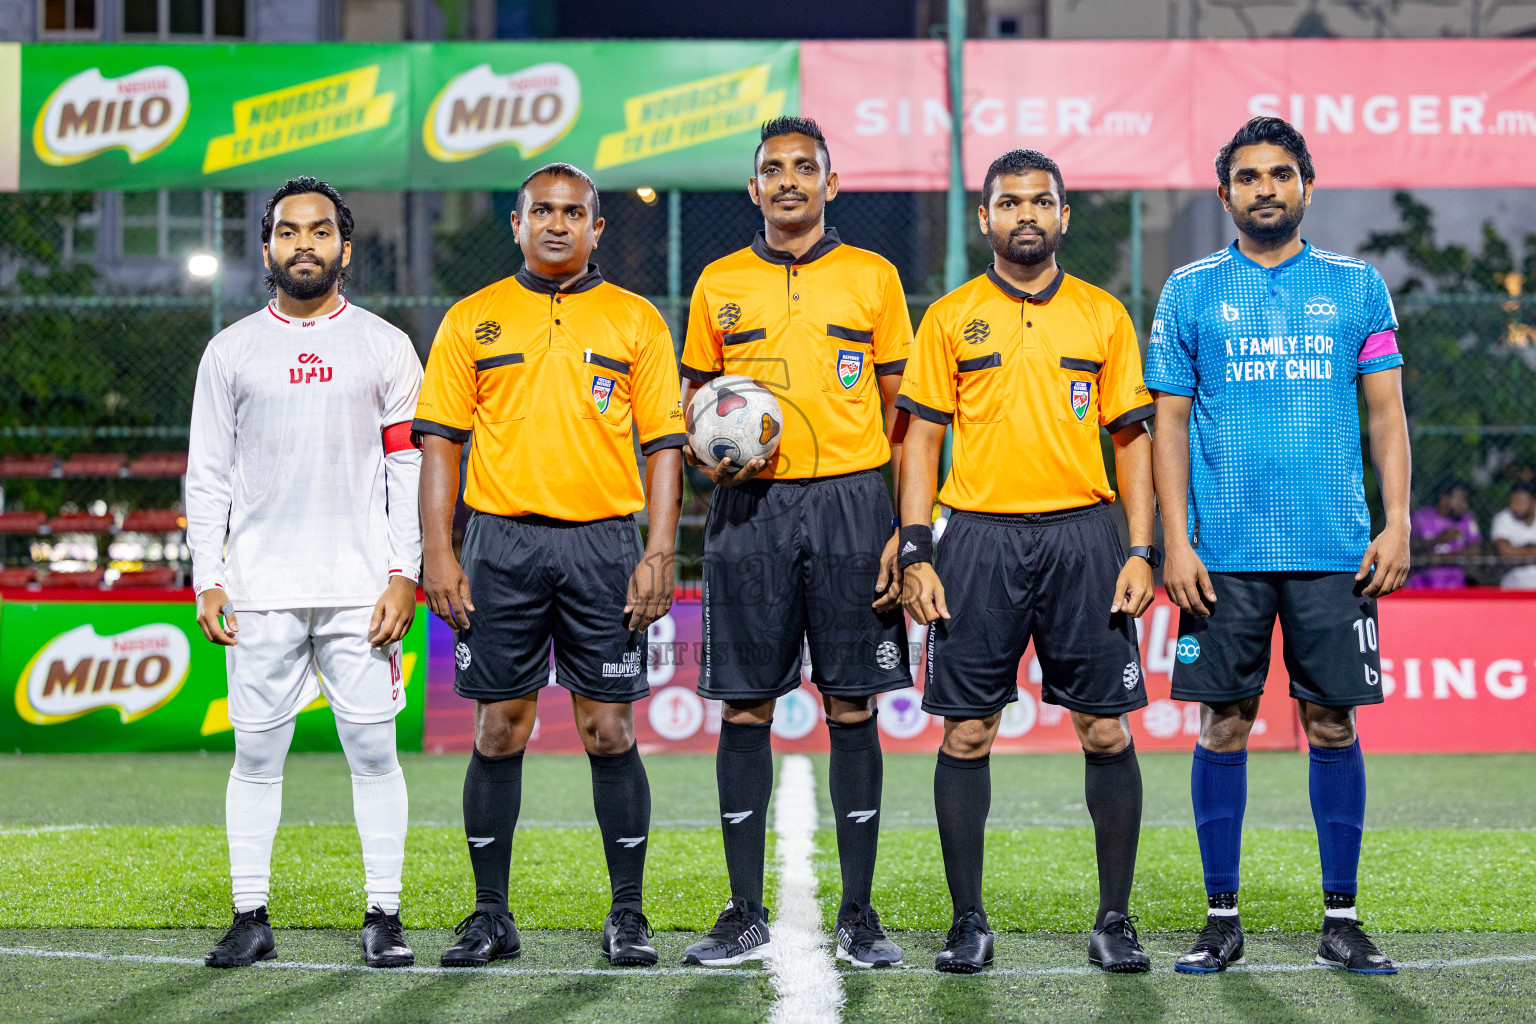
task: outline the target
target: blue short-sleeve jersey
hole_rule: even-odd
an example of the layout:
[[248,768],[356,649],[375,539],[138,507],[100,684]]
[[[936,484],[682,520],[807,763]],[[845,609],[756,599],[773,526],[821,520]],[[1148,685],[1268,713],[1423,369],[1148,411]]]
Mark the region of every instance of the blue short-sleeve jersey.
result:
[[1391,297],[1379,273],[1367,263],[1305,244],[1301,253],[1270,269],[1242,255],[1235,244],[1176,271],[1164,286],[1150,336],[1144,382],[1150,389],[1191,397],[1189,529],[1194,547],[1210,571],[1356,571],[1369,541],[1370,519],[1364,493],[1356,377],[1403,365],[1394,340],[1397,323]]

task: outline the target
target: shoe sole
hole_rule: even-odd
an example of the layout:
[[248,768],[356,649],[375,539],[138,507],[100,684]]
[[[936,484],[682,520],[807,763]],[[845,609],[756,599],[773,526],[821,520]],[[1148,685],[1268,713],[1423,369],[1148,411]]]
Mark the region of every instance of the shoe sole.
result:
[[1176,973],[1197,974],[1219,973],[1231,966],[1242,966],[1245,962],[1245,958],[1239,958],[1216,967],[1204,967],[1175,963],[1175,969]]
[[1395,966],[1389,969],[1370,969],[1350,968],[1345,963],[1329,960],[1318,954],[1314,959],[1317,964],[1330,968],[1344,970],[1350,973],[1366,975],[1395,975],[1399,971]]
[[1107,973],[1148,973],[1151,969],[1150,961],[1145,963],[1134,961],[1106,965],[1100,960],[1089,958],[1089,964]]
[[471,968],[482,967],[493,961],[518,958],[521,951],[520,947],[508,952],[497,954],[487,959],[469,958],[460,958],[450,959],[445,957],[440,960],[441,967],[462,967]]
[[754,948],[742,954],[732,957],[709,960],[702,960],[696,957],[685,954],[683,958],[683,964],[705,967],[724,967],[733,966],[748,961],[765,959],[773,954],[772,944],[765,944]]
[[894,960],[878,959],[872,962],[860,961],[840,946],[836,950],[836,959],[846,962],[856,967],[870,969],[900,966],[904,963],[903,957]]
[[365,958],[365,962],[368,967],[382,969],[414,966],[415,962],[414,955],[404,956],[397,955],[377,958],[372,960]]
[[948,961],[940,963],[936,963],[935,967],[939,972],[956,974],[971,975],[981,972],[985,968],[991,966],[993,961],[990,959],[980,964],[975,964],[957,961]]
[[638,953],[616,958],[606,950],[602,952],[612,966],[652,966],[657,964],[659,957],[653,949],[648,953]]
[[258,961],[271,960],[276,958],[277,954],[275,948],[261,955],[250,960],[209,960],[205,958],[204,962],[206,967],[221,969],[228,969],[249,966]]

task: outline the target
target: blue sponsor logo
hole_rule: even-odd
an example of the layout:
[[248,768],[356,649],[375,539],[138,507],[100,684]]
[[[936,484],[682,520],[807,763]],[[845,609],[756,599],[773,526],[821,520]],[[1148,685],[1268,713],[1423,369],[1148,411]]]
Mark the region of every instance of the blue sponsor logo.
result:
[[1200,645],[1197,639],[1190,635],[1185,635],[1178,638],[1176,646],[1176,656],[1179,663],[1190,664],[1196,661],[1200,655]]

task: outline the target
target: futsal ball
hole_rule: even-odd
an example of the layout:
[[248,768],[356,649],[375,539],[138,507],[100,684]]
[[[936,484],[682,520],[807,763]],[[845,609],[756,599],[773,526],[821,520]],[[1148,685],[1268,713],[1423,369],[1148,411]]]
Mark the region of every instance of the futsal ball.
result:
[[685,422],[689,444],[698,459],[710,468],[729,457],[733,468],[739,468],[753,459],[767,456],[775,450],[782,432],[783,416],[779,402],[769,390],[751,378],[742,374],[718,377],[699,388],[686,411]]

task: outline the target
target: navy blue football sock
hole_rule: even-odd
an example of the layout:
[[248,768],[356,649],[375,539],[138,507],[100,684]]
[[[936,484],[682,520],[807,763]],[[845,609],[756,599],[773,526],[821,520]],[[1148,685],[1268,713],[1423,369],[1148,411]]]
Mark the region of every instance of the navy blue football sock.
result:
[[1347,748],[1335,749],[1310,746],[1309,792],[1317,831],[1322,872],[1322,888],[1329,893],[1352,894],[1357,893],[1357,873],[1361,847],[1366,799],[1366,782],[1362,752],[1358,740]]
[[1247,751],[1215,752],[1197,744],[1194,751],[1191,779],[1192,800],[1208,895],[1238,892],[1242,826],[1247,796],[1246,776]]

